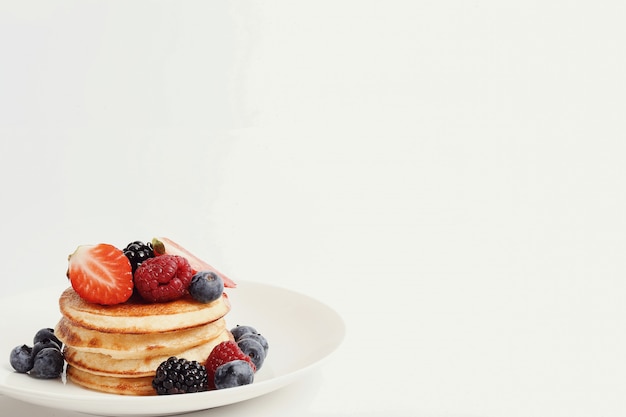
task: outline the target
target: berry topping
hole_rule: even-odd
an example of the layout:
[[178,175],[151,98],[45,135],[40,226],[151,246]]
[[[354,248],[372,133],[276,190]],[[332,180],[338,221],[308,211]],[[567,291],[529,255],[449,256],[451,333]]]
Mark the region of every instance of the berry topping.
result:
[[128,258],[131,264],[133,275],[138,267],[144,260],[154,257],[154,253],[151,242],[145,243],[141,241],[135,241],[128,244],[123,250],[124,253]]
[[216,389],[222,389],[235,387],[250,384],[254,381],[254,371],[248,362],[241,360],[234,360],[218,367],[215,373],[214,382]]
[[152,239],[152,245],[156,256],[166,254],[182,256],[188,260],[194,272],[203,271],[211,271],[222,278],[225,287],[234,288],[236,287],[236,283],[212,266],[190,252],[179,244],[168,238],[164,237],[160,237]]
[[64,359],[62,353],[57,348],[49,347],[41,350],[34,356],[33,367],[30,371],[30,375],[36,378],[43,379],[51,379],[59,377],[63,371],[64,363]]
[[237,340],[238,344],[245,339],[252,339],[258,342],[263,348],[266,354],[268,354],[267,353],[269,349],[269,345],[267,340],[264,336],[259,333],[249,333],[245,334]]
[[63,344],[56,336],[53,329],[51,328],[43,328],[38,331],[35,335],[33,339],[33,343],[36,344],[41,341],[45,339],[49,339],[55,343],[61,348]]
[[46,338],[41,340],[34,344],[33,348],[32,349],[32,354],[33,358],[42,350],[48,348],[52,348],[56,349],[60,351],[61,349],[60,345],[58,344],[54,341]]
[[95,245],[80,245],[74,253],[70,255],[68,260],[69,264],[67,274],[73,288],[85,301],[105,305],[119,304],[128,300],[133,292],[132,268],[129,261],[122,251],[109,244],[99,244]]
[[33,367],[33,363],[32,348],[26,345],[16,346],[11,352],[10,355],[10,363],[13,368],[19,373],[25,373],[30,371]]
[[240,339],[237,343],[242,352],[249,357],[253,362],[257,370],[261,369],[266,356],[266,352],[261,344],[256,340],[250,337],[245,337]]
[[247,334],[258,334],[257,330],[254,327],[246,325],[237,325],[237,326],[231,329],[230,331],[236,341],[240,339],[242,337]]
[[206,391],[208,382],[206,368],[201,364],[196,361],[191,361],[181,358],[171,357],[160,364],[156,371],[157,372],[151,384],[159,395],[188,393]]
[[47,379],[58,377],[61,373],[65,363],[61,349],[62,343],[54,334],[53,328],[45,328],[38,331],[33,338],[34,346],[31,347],[25,344],[14,348],[10,354],[10,363],[17,373],[27,373],[36,378]]
[[243,353],[235,341],[229,340],[220,343],[214,347],[212,351],[209,355],[205,364],[207,372],[209,384],[209,388],[215,388],[214,381],[216,370],[221,366],[229,362],[237,360],[242,360],[248,362],[254,372],[256,372],[256,367],[250,358]]
[[221,297],[224,289],[224,284],[222,278],[210,271],[200,271],[193,275],[191,282],[188,289],[189,293],[194,299],[203,303],[208,303],[216,300]]
[[135,286],[141,297],[150,302],[165,302],[175,300],[185,295],[192,278],[193,273],[188,261],[184,258],[180,256],[170,255],[163,255],[145,260],[138,268],[135,273],[134,278]]

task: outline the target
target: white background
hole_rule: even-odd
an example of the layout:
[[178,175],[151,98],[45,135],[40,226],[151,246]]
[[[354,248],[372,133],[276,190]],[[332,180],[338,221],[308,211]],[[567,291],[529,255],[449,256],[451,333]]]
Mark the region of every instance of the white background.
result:
[[[187,1],[1,1],[0,6],[0,144],[2,292],[7,295],[46,285],[64,286],[67,255],[79,244],[105,242],[120,245],[161,235],[176,239],[234,278],[275,284],[309,294],[329,304],[345,318],[349,333],[340,351],[312,378],[261,399],[196,415],[425,416],[536,417],[619,416],[626,414],[625,254],[626,250],[625,114],[626,110],[626,5],[619,1]],[[62,415],[0,396],[1,414]]]

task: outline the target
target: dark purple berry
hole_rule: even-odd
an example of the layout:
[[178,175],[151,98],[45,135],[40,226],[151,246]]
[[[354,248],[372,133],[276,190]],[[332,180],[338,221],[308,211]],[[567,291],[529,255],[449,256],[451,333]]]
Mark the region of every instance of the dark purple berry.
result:
[[32,357],[35,358],[38,353],[42,350],[46,348],[52,348],[56,349],[60,351],[62,349],[61,348],[57,343],[50,339],[46,338],[44,338],[34,344],[32,351]]
[[231,329],[231,333],[236,341],[240,339],[243,335],[248,334],[256,334],[258,333],[256,329],[254,327],[245,325],[237,325],[237,326]]
[[189,293],[194,299],[203,303],[208,303],[216,300],[221,297],[224,290],[224,284],[222,278],[210,271],[198,271],[192,278],[188,288]]
[[266,355],[265,351],[262,345],[257,341],[249,337],[242,337],[237,343],[239,347],[243,353],[250,357],[255,366],[257,371],[261,368],[265,359]]
[[155,257],[153,247],[151,242],[145,243],[141,241],[135,241],[128,244],[123,250],[124,253],[129,260],[131,264],[133,274],[135,273],[136,269],[140,266],[142,262],[149,258]]
[[152,383],[158,395],[177,394],[206,391],[208,388],[207,372],[205,366],[195,361],[190,361],[183,358],[170,357],[159,365]]
[[240,337],[239,340],[240,342],[242,339],[246,339],[248,338],[253,339],[260,343],[264,350],[267,355],[269,349],[269,345],[267,339],[262,335],[258,333],[247,333]]
[[62,353],[58,349],[51,347],[46,347],[39,351],[34,358],[33,363],[33,367],[30,371],[30,376],[41,379],[49,379],[58,378],[62,373],[64,365],[64,359]]
[[21,373],[25,373],[30,371],[33,367],[33,363],[32,348],[26,345],[20,345],[22,346],[17,346],[11,351],[10,356],[10,364],[17,372]]
[[250,384],[254,381],[254,371],[248,362],[243,360],[235,360],[226,363],[218,367],[215,372],[214,382],[217,389],[222,389],[235,387]]
[[63,344],[56,336],[53,329],[51,328],[43,328],[38,331],[35,335],[33,339],[33,344],[36,344],[41,341],[45,339],[48,339],[54,342],[61,348]]

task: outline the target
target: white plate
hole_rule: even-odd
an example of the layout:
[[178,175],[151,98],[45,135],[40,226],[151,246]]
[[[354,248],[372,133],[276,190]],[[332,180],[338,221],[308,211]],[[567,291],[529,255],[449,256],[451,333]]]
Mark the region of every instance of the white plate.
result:
[[345,334],[344,322],[338,314],[327,306],[307,296],[285,289],[253,282],[239,282],[237,289],[227,289],[232,305],[232,310],[226,317],[229,328],[239,324],[252,325],[268,339],[270,347],[266,361],[256,375],[253,384],[235,388],[191,394],[142,397],[125,396],[102,393],[84,389],[64,380],[38,380],[27,375],[15,373],[8,361],[9,353],[15,346],[23,344],[32,345],[33,334],[41,328],[54,326],[59,318],[57,290],[40,291],[0,300],[0,331],[1,337],[0,346],[6,358],[0,365],[0,392],[19,400],[43,406],[92,414],[115,416],[154,416],[178,414],[226,405],[254,398],[276,390],[302,377],[318,365],[340,346]]

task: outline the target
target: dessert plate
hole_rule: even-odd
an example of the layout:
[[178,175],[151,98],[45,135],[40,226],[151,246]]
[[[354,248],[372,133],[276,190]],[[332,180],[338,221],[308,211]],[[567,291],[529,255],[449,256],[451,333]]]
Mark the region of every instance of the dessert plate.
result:
[[301,378],[319,365],[340,346],[345,334],[345,324],[336,312],[324,304],[308,296],[283,288],[252,282],[238,282],[237,289],[227,289],[233,308],[226,318],[229,329],[238,324],[252,325],[269,340],[270,347],[267,358],[262,368],[258,371],[252,384],[240,387],[192,394],[140,397],[123,396],[87,390],[61,378],[57,380],[40,380],[14,372],[8,361],[9,353],[15,346],[23,344],[32,345],[33,334],[41,328],[53,327],[60,318],[57,299],[61,292],[57,289],[41,290],[0,300],[0,331],[2,335],[0,346],[6,357],[0,364],[0,392],[15,399],[42,406],[104,416],[158,416],[179,414],[222,406],[251,399],[266,394],[283,387]]

